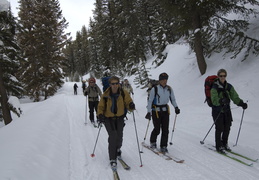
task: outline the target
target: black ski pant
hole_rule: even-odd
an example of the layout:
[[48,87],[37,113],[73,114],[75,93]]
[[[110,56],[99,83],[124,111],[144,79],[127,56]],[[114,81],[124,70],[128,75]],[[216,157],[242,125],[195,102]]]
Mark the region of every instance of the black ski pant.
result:
[[117,158],[117,150],[118,150],[121,148],[123,139],[123,137],[124,119],[122,115],[121,117],[119,117],[109,118],[105,119],[105,127],[107,131],[108,135],[108,145],[109,159],[112,160],[116,160]]
[[89,116],[91,122],[94,122],[94,111],[97,112],[97,109],[99,101],[88,101],[89,107],[89,114],[90,118]]
[[232,124],[232,115],[230,110],[229,110],[226,112],[212,111],[212,114],[215,125],[215,141],[217,150],[220,147],[224,146],[228,144],[228,139],[230,131],[230,128]]
[[152,132],[151,133],[150,139],[150,143],[156,143],[157,139],[157,137],[160,133],[160,128],[162,131],[160,143],[160,147],[167,147],[168,140],[169,128],[169,115],[168,111],[158,111],[158,118],[156,112],[157,111],[152,111],[152,117],[154,128]]

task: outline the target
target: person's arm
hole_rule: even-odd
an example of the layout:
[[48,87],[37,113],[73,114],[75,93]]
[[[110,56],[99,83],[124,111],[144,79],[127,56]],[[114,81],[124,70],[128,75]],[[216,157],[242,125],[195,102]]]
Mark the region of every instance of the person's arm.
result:
[[155,97],[155,91],[153,87],[150,91],[149,97],[148,100],[147,108],[147,112],[151,113],[152,109],[152,104]]

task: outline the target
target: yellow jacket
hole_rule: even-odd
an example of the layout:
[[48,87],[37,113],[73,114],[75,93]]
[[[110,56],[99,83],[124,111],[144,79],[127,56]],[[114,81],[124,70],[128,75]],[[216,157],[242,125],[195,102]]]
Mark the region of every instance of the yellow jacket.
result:
[[[111,113],[112,101],[110,94],[111,92],[111,88],[109,87],[103,94],[101,97],[100,102],[99,100],[98,106],[97,115],[103,114],[104,116],[108,118],[111,117],[119,117],[124,115],[125,111],[125,106],[128,110],[132,111],[133,110],[129,109],[129,105],[132,101],[133,102],[128,92],[123,90],[124,89],[119,88],[118,90],[120,95],[119,96],[117,100],[117,114],[114,114],[112,111]],[[122,90],[124,93],[124,99],[122,95],[122,94]]]

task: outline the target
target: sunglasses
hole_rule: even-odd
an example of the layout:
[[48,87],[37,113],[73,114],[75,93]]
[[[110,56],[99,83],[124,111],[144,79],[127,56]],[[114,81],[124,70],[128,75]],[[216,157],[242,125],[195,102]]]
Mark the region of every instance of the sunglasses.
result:
[[219,77],[226,77],[226,75],[219,75]]
[[120,83],[116,82],[118,83],[111,83],[111,85],[118,85]]

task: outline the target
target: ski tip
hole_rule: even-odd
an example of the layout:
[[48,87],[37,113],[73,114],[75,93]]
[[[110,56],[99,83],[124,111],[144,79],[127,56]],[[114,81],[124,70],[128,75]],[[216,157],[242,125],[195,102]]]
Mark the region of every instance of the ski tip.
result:
[[253,167],[253,163],[249,163],[251,164],[248,164],[248,166]]
[[143,164],[141,164],[140,167],[143,167]]
[[181,160],[176,163],[184,163],[184,160]]
[[91,154],[91,157],[95,157],[95,154]]

